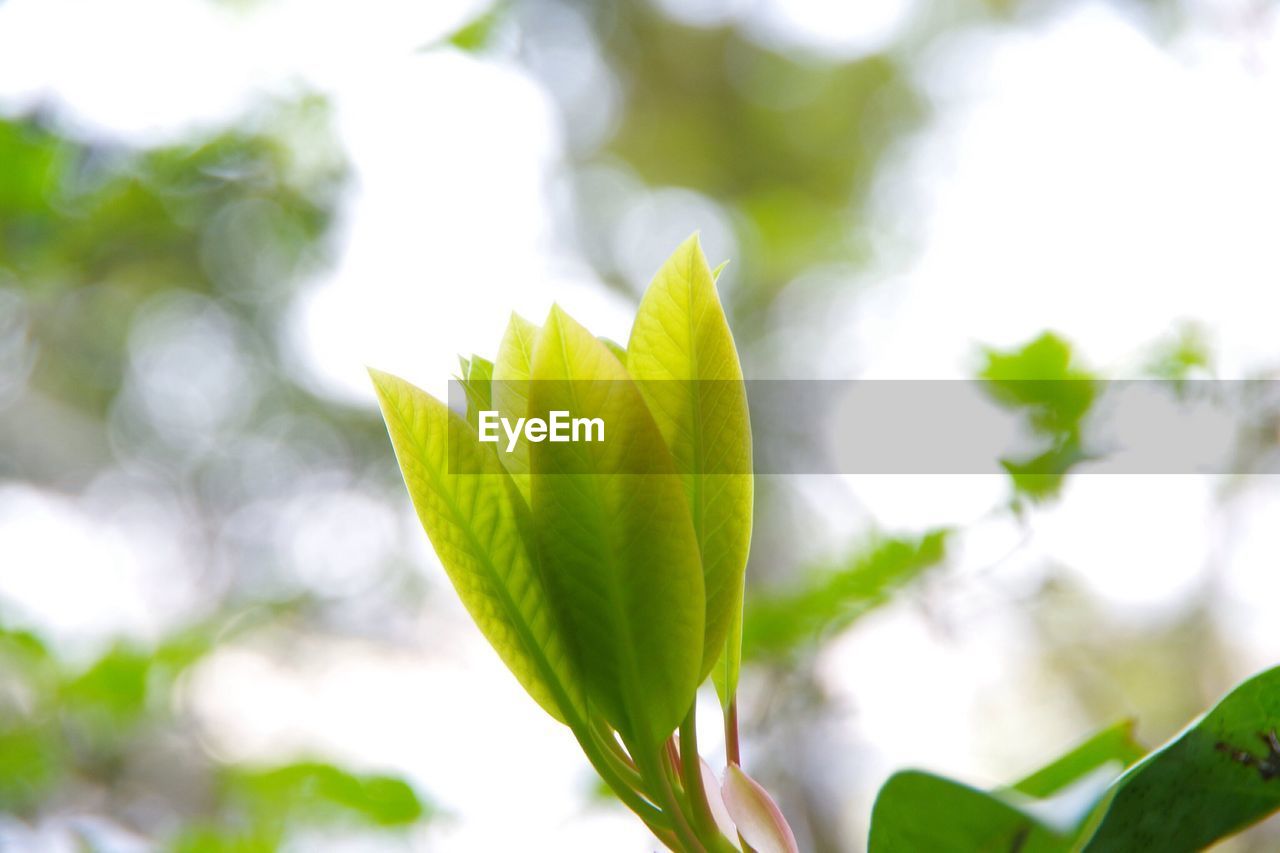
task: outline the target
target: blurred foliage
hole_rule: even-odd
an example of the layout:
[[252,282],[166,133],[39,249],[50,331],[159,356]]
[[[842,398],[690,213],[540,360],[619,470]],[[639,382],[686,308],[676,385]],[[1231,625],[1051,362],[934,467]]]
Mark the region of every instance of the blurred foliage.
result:
[[1134,740],[1134,722],[1127,720],[1103,730],[1056,760],[1008,787],[1008,791],[1039,799],[1045,799],[1063,791],[1093,772],[1111,763],[1126,768],[1143,757],[1148,751]]
[[[734,286],[725,293],[731,324],[749,362],[768,321],[773,300],[804,271],[830,264],[865,261],[870,257],[864,208],[877,170],[897,140],[920,124],[927,111],[898,59],[884,52],[847,60],[765,47],[736,26],[693,27],[664,17],[646,0],[594,5],[568,0],[545,0],[519,7],[527,66],[560,98],[568,128],[598,128],[600,115],[614,116],[603,133],[579,141],[573,181],[577,241],[604,277],[621,287],[637,290],[646,282],[629,279],[626,253],[635,247],[619,243],[620,233],[645,238],[628,219],[643,207],[647,190],[690,190],[723,210],[736,241]],[[583,50],[599,50],[605,70],[619,85],[581,90],[581,78],[566,75],[556,59]],[[574,26],[552,27],[582,19],[596,38],[596,46],[567,44]],[[696,225],[670,221],[669,210],[642,226],[648,232]],[[633,181],[640,183],[620,198],[613,194]],[[665,243],[684,236],[670,233]]]
[[872,609],[888,602],[896,592],[945,560],[948,530],[935,530],[917,537],[887,537],[875,539],[857,549],[840,564],[832,567],[812,567],[795,588],[772,594],[759,593],[746,605],[743,630],[743,658],[748,661],[780,656],[810,648],[849,626]]
[[990,397],[999,404],[1020,414],[1039,447],[1026,456],[1002,459],[1001,464],[1009,474],[1017,496],[1035,501],[1056,497],[1061,490],[1064,477],[1072,467],[1088,458],[1083,435],[1084,422],[1099,393],[1099,382],[1087,371],[1077,365],[1070,344],[1055,334],[1047,332],[1022,347],[1011,351],[985,350],[978,376]]
[[[280,543],[297,523],[296,502],[354,495],[381,509],[401,510],[404,496],[377,417],[315,394],[290,349],[287,320],[310,275],[322,269],[347,172],[321,99],[266,105],[231,128],[155,149],[135,149],[69,129],[52,110],[0,118],[0,483],[21,483],[71,498],[96,512],[161,507],[174,516],[153,525],[190,539],[168,569],[201,591],[193,623],[156,643],[122,640],[72,664],[55,638],[14,625],[0,632],[0,811],[36,823],[76,808],[96,808],[137,833],[199,850],[271,851],[291,829],[253,817],[278,807],[290,824],[318,811],[351,820],[415,811],[400,785],[321,764],[228,768],[211,760],[173,690],[183,673],[237,633],[226,628],[255,606],[299,629],[401,643],[424,594],[399,550],[354,568],[362,583],[318,581],[315,568]],[[638,290],[626,251],[672,216],[668,207],[637,223],[634,218],[657,193],[677,189],[683,202],[722,213],[738,247],[725,305],[750,371],[771,365],[770,330],[785,294],[812,294],[811,270],[840,266],[839,287],[855,287],[872,247],[866,210],[883,166],[931,115],[912,73],[937,36],[972,23],[1014,28],[1071,4],[984,0],[922,15],[906,42],[851,59],[767,45],[733,22],[702,28],[668,19],[648,0],[593,5],[576,0],[495,5],[445,39],[453,48],[493,52],[514,31],[522,60],[560,102],[572,158],[562,225],[601,274],[620,290]],[[805,725],[832,707],[801,653],[926,571],[921,538],[895,540],[898,557],[858,556],[810,570],[791,552],[802,513],[765,487],[759,496],[746,643],[757,655],[755,678],[786,681],[796,702],[770,723],[792,738],[773,763],[816,850],[848,850],[845,809],[826,780],[838,775],[828,727]],[[1211,589],[1192,608],[1151,624],[1133,623],[1080,587],[1059,579],[1038,592],[1028,612],[1039,665],[1067,688],[1069,713],[1097,723],[1140,714],[1145,736],[1168,734],[1225,689],[1235,658],[1223,635]],[[995,400],[1026,417],[1037,451],[1006,462],[1020,501],[1052,497],[1084,452],[1081,430],[1095,399],[1069,345],[1049,335],[1019,350],[987,352],[983,374]],[[1190,378],[1213,367],[1206,336],[1191,325],[1152,353],[1146,368],[1155,377]],[[1159,0],[1124,7],[1166,33],[1192,4]]]
[[276,850],[287,838],[288,830],[303,827],[328,827],[356,824],[388,828],[408,826],[430,816],[431,810],[405,782],[390,776],[353,774],[325,762],[305,762],[268,769],[230,768],[222,772],[218,787],[218,812],[234,816],[220,825],[197,826],[184,831],[171,845],[179,853],[223,853]]
[[[214,646],[191,638],[206,634],[195,630],[149,649],[119,642],[82,668],[60,659],[29,631],[6,629],[0,631],[0,812],[36,820],[57,802],[87,798],[91,788],[100,787],[115,813],[129,813],[135,798],[165,798],[168,807],[187,825],[172,844],[181,851],[276,850],[291,834],[311,826],[341,823],[348,826],[387,827],[407,826],[431,817],[432,809],[405,781],[385,775],[358,775],[324,762],[304,762],[264,768],[225,765],[186,746],[176,753],[166,744],[185,724],[170,699],[178,678]],[[175,760],[181,754],[181,765],[163,782],[155,762]]]
[[1168,338],[1158,343],[1152,348],[1145,365],[1145,373],[1155,378],[1170,380],[1184,380],[1213,376],[1213,358],[1207,330],[1199,324],[1187,323],[1180,327]]
[[[169,573],[199,590],[199,608],[157,644],[126,638],[72,657],[7,614],[13,627],[0,631],[0,812],[37,824],[68,809],[99,808],[126,831],[158,842],[178,834],[182,850],[273,850],[304,827],[339,816],[352,826],[404,826],[430,817],[430,809],[406,783],[390,777],[360,775],[320,762],[249,769],[223,765],[199,747],[197,724],[174,698],[182,676],[225,642],[282,619],[320,631],[370,630],[325,608],[333,594],[306,582],[277,545],[282,531],[263,520],[286,502],[344,488],[388,504],[399,496],[376,417],[318,396],[292,366],[283,334],[301,282],[320,268],[347,166],[328,129],[328,108],[321,99],[306,98],[264,106],[236,128],[160,148],[140,149],[73,137],[40,112],[0,121],[0,354],[0,478],[73,495],[90,507],[136,513],[152,535],[190,543]],[[390,586],[370,585],[373,609],[413,605],[393,554],[379,574]],[[391,640],[397,620],[374,621]],[[257,508],[258,522],[245,526],[245,507]]]
[[509,13],[509,3],[498,2],[448,35],[441,43],[468,52],[479,52],[489,46],[494,39],[498,30],[503,24]]

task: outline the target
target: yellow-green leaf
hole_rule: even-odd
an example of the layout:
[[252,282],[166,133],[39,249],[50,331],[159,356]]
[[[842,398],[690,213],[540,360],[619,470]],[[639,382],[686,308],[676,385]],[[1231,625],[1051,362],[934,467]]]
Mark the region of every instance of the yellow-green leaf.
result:
[[625,365],[626,361],[626,351],[624,347],[615,341],[609,338],[601,336],[599,339],[620,362]]
[[[538,326],[513,313],[499,347],[493,371],[492,403],[501,417],[513,422],[528,415],[528,389],[533,351],[539,332]],[[514,449],[508,452],[506,442],[498,442],[498,454],[526,502],[530,500],[529,444],[522,435],[517,439]]]
[[536,555],[523,534],[527,510],[492,450],[483,447],[465,421],[439,401],[404,380],[382,372],[370,371],[399,464],[418,516],[459,597],[486,638],[530,695],[546,710],[563,723],[569,715],[579,718],[584,705],[569,655],[535,563]]
[[715,288],[715,280],[696,235],[685,241],[659,270],[640,304],[627,349],[627,370],[638,383],[681,472],[704,568],[707,606],[702,676],[711,670],[722,702],[727,703],[736,689],[740,657],[741,618],[744,574],[751,538],[753,487],[751,468],[751,437],[746,392],[736,348]]
[[467,420],[473,427],[477,427],[479,411],[491,408],[491,386],[494,364],[478,355],[475,355],[469,360],[459,356],[461,371],[459,383],[462,387],[467,402]]
[[629,743],[651,750],[674,730],[691,705],[700,679],[705,603],[698,548],[681,482],[656,423],[624,368],[603,343],[556,307],[538,337],[532,364],[529,411],[541,417],[558,410],[605,422],[604,442],[531,443],[533,513],[548,589],[591,699]]

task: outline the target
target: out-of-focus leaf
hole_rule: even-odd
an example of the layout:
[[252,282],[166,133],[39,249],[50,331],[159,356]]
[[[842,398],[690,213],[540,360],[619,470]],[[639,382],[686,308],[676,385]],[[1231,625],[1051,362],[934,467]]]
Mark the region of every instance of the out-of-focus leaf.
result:
[[1094,822],[1097,826],[1084,849],[1088,853],[1125,853],[1136,850],[1157,850],[1167,853],[1200,850],[1280,810],[1280,668],[1274,668],[1239,685],[1197,723],[1132,768],[1113,785]]
[[865,613],[889,600],[894,591],[945,559],[948,530],[936,530],[917,538],[887,538],[876,541],[860,550],[842,567],[817,570],[795,590],[747,602],[743,632],[743,654],[748,659],[784,654],[818,640],[822,634],[842,630]]
[[1019,460],[1005,459],[1000,460],[1001,467],[1008,473],[1016,492],[1033,500],[1046,500],[1060,493],[1064,480],[1071,468],[1089,458],[1077,441],[1068,440],[1064,445],[1054,447],[1034,457]]
[[717,669],[715,681],[723,703],[727,704],[736,689],[741,650],[734,624],[741,616],[745,569],[751,540],[753,493],[751,433],[744,378],[733,339],[715,288],[714,278],[696,235],[687,239],[659,269],[639,305],[627,350],[627,370],[634,378],[674,458],[682,479],[700,549],[706,592],[706,624],[701,676]]
[[[495,454],[483,447],[463,420],[437,400],[403,380],[378,371],[370,371],[407,488],[424,527],[457,592],[480,629],[529,694],[552,715],[563,722],[572,709],[564,705],[580,707],[579,694],[570,659],[521,528],[522,501]],[[450,472],[450,454],[467,473]]]
[[[520,418],[527,417],[529,406],[529,382],[533,352],[539,332],[538,326],[513,313],[499,347],[493,374],[494,380],[493,397],[494,407],[502,417],[514,424]],[[510,453],[504,436],[497,446],[500,459],[511,475],[526,502],[530,501],[529,444],[522,433]]]
[[125,645],[116,645],[82,673],[63,685],[61,698],[64,706],[79,713],[99,719],[106,724],[117,726],[135,721],[145,710],[148,696],[148,681],[152,671],[152,662],[149,654]]
[[1103,730],[1051,763],[1010,786],[1009,790],[1038,799],[1051,797],[1104,766],[1113,763],[1123,770],[1146,755],[1146,750],[1133,739],[1133,723],[1130,719]]
[[11,721],[0,719],[0,813],[21,813],[41,802],[47,793],[52,790],[62,772],[64,759],[63,749],[54,733],[40,727],[18,726],[10,729]]
[[277,853],[280,843],[278,831],[255,831],[243,830],[239,831],[209,826],[185,827],[179,836],[171,841],[168,847],[173,853]]
[[0,628],[0,666],[10,662],[24,668],[43,667],[52,663],[53,659],[48,648],[38,635],[28,630]]
[[295,821],[322,822],[327,820],[356,818],[371,825],[392,826],[411,824],[429,816],[431,809],[406,782],[396,777],[384,775],[357,775],[327,763],[303,762],[264,770],[237,769],[229,773],[226,782],[228,795],[250,813],[275,818],[286,817]]
[[918,771],[906,771],[894,775],[879,791],[873,810],[868,848],[870,853],[1027,853],[1067,853],[1069,839],[996,797],[953,781]]
[[1016,494],[1034,500],[1045,500],[1059,494],[1065,476],[1072,467],[1088,458],[1082,434],[1084,420],[1097,398],[1099,390],[1096,378],[1076,365],[1071,345],[1055,334],[1046,332],[1023,347],[1009,351],[986,350],[978,376],[991,398],[1005,407],[1022,413],[1031,429],[1040,439],[1043,449],[1024,457],[1000,460],[1013,482]]
[[683,487],[656,422],[624,368],[602,343],[558,308],[553,309],[539,336],[533,359],[530,413],[545,418],[550,411],[569,411],[573,417],[602,418],[606,428],[604,442],[539,442],[531,445],[533,514],[548,588],[592,698],[626,740],[644,750],[654,748],[670,734],[688,710],[700,679],[705,601],[698,547]]
[[490,44],[498,28],[503,22],[507,9],[507,4],[500,1],[455,31],[445,39],[446,43],[460,50],[470,53],[476,53],[482,51]]
[[177,853],[275,853],[291,833],[334,826],[346,828],[360,825],[388,829],[413,825],[432,818],[436,811],[409,784],[394,776],[357,774],[328,763],[307,761],[270,768],[230,767],[222,771],[219,788],[219,810],[226,818],[185,828],[168,846]]
[[1213,356],[1207,330],[1199,324],[1187,323],[1178,328],[1174,335],[1153,347],[1146,363],[1146,372],[1157,378],[1171,380],[1184,380],[1199,376],[1211,376],[1213,369]]

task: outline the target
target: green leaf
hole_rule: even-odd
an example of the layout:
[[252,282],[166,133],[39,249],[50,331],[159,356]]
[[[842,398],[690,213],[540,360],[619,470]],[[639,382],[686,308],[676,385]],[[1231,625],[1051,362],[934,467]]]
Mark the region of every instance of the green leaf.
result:
[[563,637],[554,618],[531,551],[522,532],[524,505],[496,455],[482,445],[464,421],[440,402],[405,381],[385,373],[370,371],[401,470],[419,517],[451,581],[474,621],[518,680],[542,707],[561,722],[582,706],[579,691]]
[[1168,853],[1198,850],[1239,831],[1280,809],[1280,708],[1280,668],[1275,668],[1242,683],[1196,724],[1131,769],[1114,784],[1097,817],[1097,828],[1083,850],[1093,853],[1156,849]]
[[1026,853],[1064,853],[1068,847],[1068,839],[1009,804],[991,795],[950,780],[918,771],[905,771],[892,776],[879,792],[873,810],[868,848],[870,853]]
[[478,423],[478,411],[492,409],[491,392],[494,364],[477,355],[473,355],[470,360],[460,357],[461,373],[459,378],[467,403],[467,420],[474,428]]
[[1038,449],[1022,457],[1001,459],[1001,464],[1009,474],[1016,494],[1033,501],[1048,500],[1060,492],[1065,476],[1072,467],[1090,458],[1083,443],[1083,422],[1099,396],[1099,384],[1094,376],[1078,366],[1070,344],[1053,333],[1046,332],[1022,347],[1011,351],[986,350],[978,375],[988,396],[1004,407],[1022,414],[1030,428],[1040,440]]
[[[528,396],[533,352],[539,332],[538,326],[513,313],[499,347],[493,373],[493,403],[500,416],[512,422],[528,415],[529,405]],[[500,441],[497,446],[499,456],[526,502],[530,500],[531,488],[530,483],[529,442],[521,434],[512,451],[508,452],[506,441]]]
[[864,614],[889,600],[895,591],[945,559],[948,530],[935,530],[917,538],[882,538],[860,548],[839,567],[817,569],[798,588],[769,598],[754,599],[747,607],[743,636],[744,655],[749,659],[781,656],[815,642],[823,635],[846,628]]
[[1127,720],[1103,730],[1048,765],[1010,786],[1009,790],[1038,799],[1051,797],[1100,768],[1109,764],[1116,764],[1123,770],[1146,755],[1146,750],[1133,739],[1133,720]]
[[714,285],[714,277],[695,234],[683,243],[658,271],[640,303],[627,349],[627,370],[638,384],[681,473],[702,560],[706,593],[706,627],[701,677],[716,669],[715,681],[723,703],[727,704],[736,688],[740,657],[740,629],[744,576],[751,539],[753,492],[751,433],[745,385],[735,345]]
[[64,735],[56,726],[14,726],[15,721],[6,719],[0,727],[0,814],[22,813],[37,808],[50,797],[64,773],[70,769]]
[[358,775],[327,763],[306,761],[267,769],[238,768],[228,773],[226,780],[229,796],[247,811],[260,817],[276,820],[284,818],[294,821],[321,822],[339,817],[357,817],[363,822],[378,826],[398,826],[416,823],[428,815],[430,810],[410,785],[398,778],[384,775]]
[[148,684],[152,671],[152,659],[143,651],[122,643],[114,646],[87,669],[62,686],[60,700],[63,706],[95,719],[104,726],[119,727],[137,721],[145,711],[149,694]]
[[671,455],[638,389],[606,346],[558,308],[553,309],[539,337],[533,359],[530,412],[542,417],[555,410],[605,421],[605,441],[531,444],[533,514],[549,590],[592,698],[625,739],[644,750],[654,748],[672,732],[692,703],[700,678],[705,600],[698,548],[684,492]]
[[711,675],[714,687],[723,709],[728,710],[736,694],[743,652],[743,628],[744,612],[741,603],[732,614],[725,639],[723,653],[712,668]]
[[445,43],[460,50],[470,53],[482,52],[492,41],[496,32],[504,21],[507,13],[507,4],[499,2],[455,31],[445,39]]
[[625,365],[627,361],[626,349],[619,343],[607,337],[601,336],[598,338],[620,362]]

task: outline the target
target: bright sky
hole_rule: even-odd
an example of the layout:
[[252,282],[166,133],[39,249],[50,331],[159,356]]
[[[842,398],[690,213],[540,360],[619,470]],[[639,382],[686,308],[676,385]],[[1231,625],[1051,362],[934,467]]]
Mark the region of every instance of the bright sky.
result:
[[[1120,14],[1102,5],[1086,5],[1033,31],[969,34],[932,49],[916,69],[939,113],[883,178],[875,216],[916,224],[922,250],[907,269],[888,274],[852,317],[869,377],[964,377],[976,343],[1015,344],[1050,326],[1079,343],[1087,359],[1103,370],[1122,376],[1182,317],[1207,320],[1226,377],[1276,358],[1275,318],[1280,315],[1280,38],[1273,21],[1244,38],[1207,34],[1160,49]],[[603,335],[626,339],[629,307],[599,287],[581,261],[555,244],[549,226],[549,181],[565,152],[550,97],[521,70],[448,52],[413,52],[467,17],[473,4],[282,0],[239,11],[199,0],[10,0],[0,5],[0,110],[54,99],[61,120],[86,131],[146,144],[233,119],[264,94],[289,93],[302,83],[333,99],[338,131],[356,174],[340,231],[338,264],[298,305],[293,327],[318,385],[334,395],[370,401],[363,365],[373,364],[440,390],[458,352],[491,352],[512,308],[539,319],[553,300]],[[644,835],[627,816],[582,818],[580,792],[589,781],[572,743],[532,705],[468,628],[460,608],[424,630],[424,647],[445,650],[395,659],[358,646],[306,650],[286,671],[250,647],[220,653],[191,680],[185,698],[218,734],[211,746],[233,758],[260,757],[293,747],[320,747],[365,765],[397,769],[419,782],[454,818],[427,834],[452,851],[645,849]],[[1047,559],[1072,567],[1108,599],[1156,615],[1178,602],[1206,571],[1210,549],[1236,534],[1222,561],[1229,588],[1241,606],[1237,629],[1260,663],[1278,641],[1269,603],[1279,595],[1280,498],[1251,497],[1225,530],[1213,506],[1215,484],[1196,478],[1077,478],[1054,508],[1030,519],[1037,536],[1002,571],[1028,571]],[[992,697],[1006,695],[1018,662],[1008,660],[1014,625],[990,602],[963,608],[957,638],[936,638],[915,611],[894,607],[842,642],[823,659],[836,692],[855,692],[875,772],[919,762],[979,780],[1004,769],[972,734],[980,715],[991,715]],[[70,635],[156,632],[155,544],[66,500],[15,488],[0,494],[0,590],[46,626]],[[892,529],[980,518],[1003,495],[993,479],[852,478],[848,485],[875,518]],[[912,3],[887,4],[875,19],[823,20],[833,3],[765,3],[750,15],[759,37],[857,54],[896,33]],[[979,525],[965,541],[959,572],[980,572],[1020,540],[1012,525]],[[746,14],[743,4],[698,3],[685,16],[710,22]],[[1030,731],[1033,707],[996,699],[1008,725]],[[932,704],[945,689],[952,714],[937,715]],[[440,695],[469,695],[466,707],[439,702]],[[1044,733],[1042,739],[1072,740],[1074,731]]]

